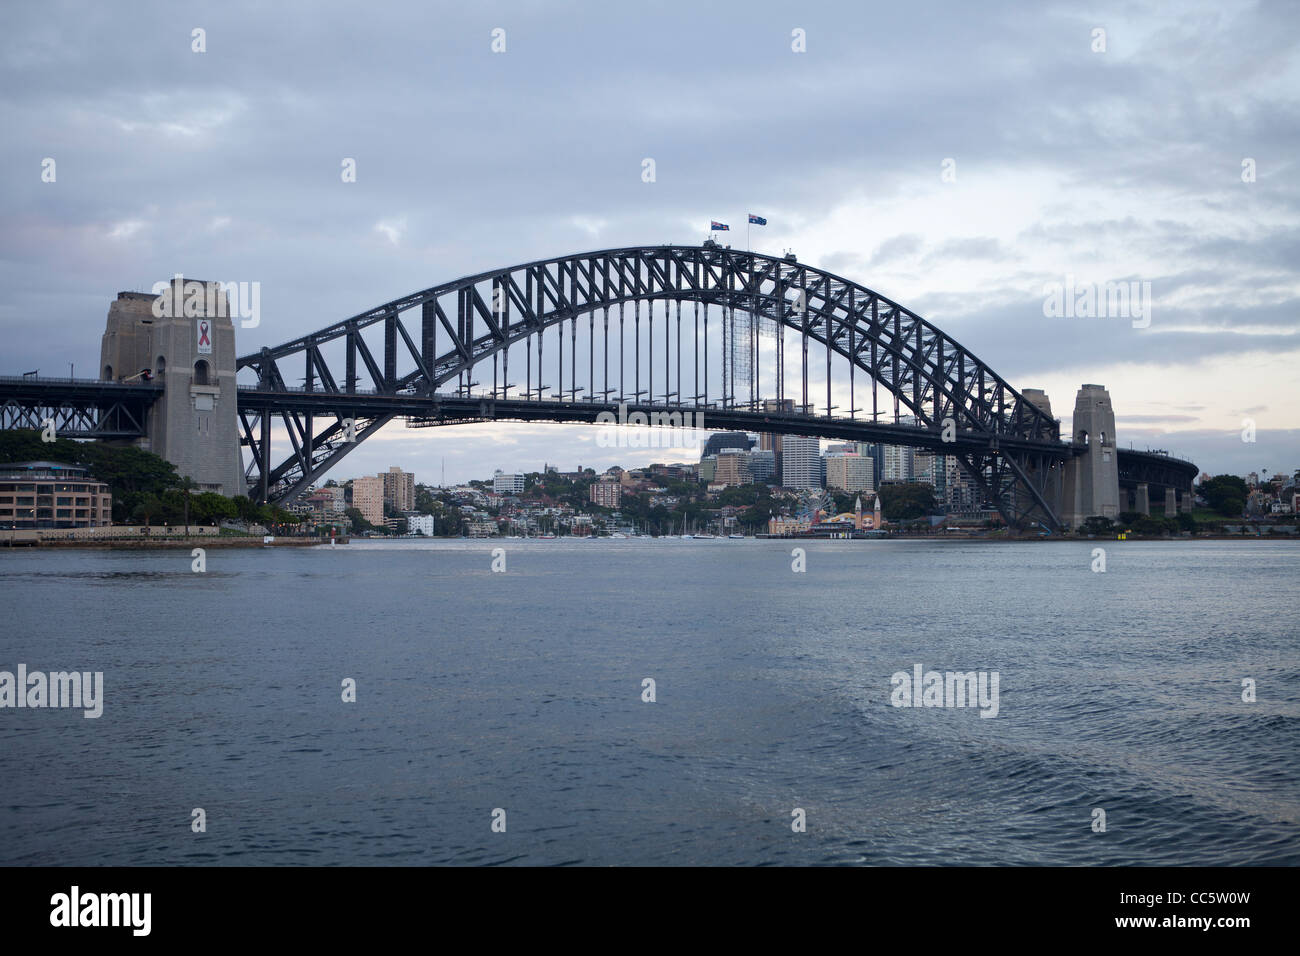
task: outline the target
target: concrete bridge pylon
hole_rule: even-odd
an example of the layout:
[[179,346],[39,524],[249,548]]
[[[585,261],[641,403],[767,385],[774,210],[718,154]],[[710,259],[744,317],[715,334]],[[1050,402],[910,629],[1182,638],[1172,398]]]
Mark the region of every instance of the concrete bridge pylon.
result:
[[1085,451],[1066,463],[1060,514],[1066,526],[1077,528],[1089,517],[1100,516],[1116,520],[1121,510],[1120,501],[1118,454],[1115,436],[1115,415],[1109,394],[1103,385],[1084,384],[1077,393],[1072,426],[1074,443],[1086,446]]
[[123,292],[111,303],[101,344],[100,378],[105,381],[128,382],[151,381],[164,386],[163,396],[148,410],[147,436],[136,440],[137,445],[172,462],[180,475],[194,479],[200,491],[211,491],[230,496],[247,493],[239,456],[235,334],[227,300],[220,283],[177,278],[155,293]]

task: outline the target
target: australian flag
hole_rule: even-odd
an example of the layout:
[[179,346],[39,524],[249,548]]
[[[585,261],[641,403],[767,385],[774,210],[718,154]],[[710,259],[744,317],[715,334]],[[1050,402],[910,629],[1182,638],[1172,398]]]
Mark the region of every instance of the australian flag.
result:
[[767,220],[765,218],[751,214],[749,214],[748,219],[749,223],[763,226],[767,225]]
[[728,224],[723,223],[716,221],[711,221],[710,231],[729,231],[730,228]]

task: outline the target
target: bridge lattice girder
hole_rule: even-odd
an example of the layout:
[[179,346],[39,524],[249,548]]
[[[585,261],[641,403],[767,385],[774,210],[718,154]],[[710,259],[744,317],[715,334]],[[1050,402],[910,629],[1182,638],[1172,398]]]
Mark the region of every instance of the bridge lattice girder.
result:
[[[716,246],[667,246],[614,249],[533,262],[454,280],[392,301],[289,342],[240,357],[238,365],[255,373],[263,402],[241,390],[244,441],[254,452],[248,475],[262,496],[282,501],[296,496],[357,444],[341,439],[348,418],[358,440],[400,413],[372,400],[387,395],[409,408],[408,399],[423,397],[433,404],[441,387],[454,382],[456,396],[470,397],[475,370],[492,364],[492,397],[509,397],[509,358],[521,342],[527,347],[528,377],[523,393],[540,399],[548,385],[532,383],[534,339],[540,371],[548,330],[558,330],[559,395],[593,403],[628,397],[621,374],[618,389],[610,389],[608,371],[610,310],[618,309],[621,333],[624,306],[633,305],[640,349],[640,305],[652,309],[649,365],[636,358],[632,400],[645,402],[641,371],[647,372],[650,404],[683,409],[760,409],[757,380],[749,396],[735,395],[734,378],[710,389],[708,307],[746,313],[781,329],[773,376],[777,398],[785,399],[785,329],[798,333],[802,374],[792,405],[811,419],[817,402],[809,393],[810,350],[826,351],[826,417],[832,417],[831,355],[847,367],[851,395],[858,371],[874,382],[872,420],[876,420],[874,385],[884,388],[922,429],[938,431],[948,418],[959,432],[984,438],[984,449],[959,456],[1011,522],[1022,523],[1034,515],[1055,526],[1043,473],[1071,453],[1059,440],[1059,426],[974,355],[933,324],[866,287],[794,260]],[[302,362],[303,391],[329,397],[321,411],[335,421],[316,432],[313,412],[279,409],[275,395],[291,398],[281,365]],[[664,338],[662,401],[656,401],[653,305],[676,303],[677,355],[675,366]],[[268,418],[280,414],[295,449],[279,464],[271,460]],[[694,375],[683,375],[681,304],[694,306]],[[588,316],[588,373],[580,387],[576,345],[578,317]],[[604,389],[596,388],[596,314],[601,312],[606,353]],[[371,347],[362,333],[382,327],[383,345]],[[569,327],[569,381],[566,386],[564,324]],[[403,315],[419,309],[419,329],[408,328]],[[1009,441],[1038,451],[1003,452],[1000,445]],[[699,336],[699,307],[704,308],[704,339]],[[699,350],[705,350],[701,387]]]
[[61,438],[120,440],[139,438],[146,435],[149,408],[162,392],[162,385],[112,383],[81,379],[43,379],[31,377],[0,377],[0,430],[23,429],[45,431],[48,422]]

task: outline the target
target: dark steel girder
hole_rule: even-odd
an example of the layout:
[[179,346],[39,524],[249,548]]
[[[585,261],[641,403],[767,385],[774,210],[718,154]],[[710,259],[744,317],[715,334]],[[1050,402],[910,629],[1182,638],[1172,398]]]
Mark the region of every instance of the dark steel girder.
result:
[[[544,260],[455,280],[393,301],[299,339],[239,358],[238,367],[252,369],[273,391],[283,388],[274,360],[356,333],[374,323],[397,320],[402,342],[389,348],[404,348],[417,369],[390,382],[358,335],[357,343],[376,389],[393,392],[408,390],[430,392],[508,346],[581,313],[646,300],[698,301],[755,312],[826,344],[891,390],[924,425],[952,416],[960,427],[1050,441],[1059,440],[1059,427],[970,352],[934,326],[887,298],[833,274],[759,253],[719,248],[666,246],[619,249]],[[430,362],[401,324],[401,313],[434,302],[450,346]],[[477,289],[481,285],[502,287],[513,314],[488,306]],[[440,299],[458,296],[458,325],[448,321]],[[786,293],[803,290],[808,322]],[[482,335],[466,336],[476,317],[487,327]],[[729,287],[728,275],[740,278],[739,285]],[[851,328],[854,350],[847,348]]]
[[[654,346],[655,301],[705,305],[704,396],[676,394],[675,408],[704,408],[721,428],[720,411],[739,416],[744,404],[725,382],[719,400],[708,400],[707,306],[745,312],[801,336],[805,366],[802,415],[780,427],[793,434],[863,433],[862,421],[813,416],[807,388],[808,348],[819,345],[826,353],[828,406],[831,399],[831,358],[835,355],[885,389],[919,424],[912,441],[939,431],[948,419],[959,434],[966,467],[976,467],[1010,523],[1035,513],[1056,524],[1032,465],[1032,455],[1064,458],[1075,452],[1059,442],[1059,426],[959,343],[909,310],[863,286],[795,261],[712,245],[632,247],[547,259],[461,278],[392,301],[298,339],[242,357],[237,365],[256,374],[259,392],[278,400],[259,414],[279,416],[294,448],[287,460],[275,465],[250,424],[244,430],[261,488],[301,490],[347,451],[324,437],[365,407],[379,417],[402,414],[412,421],[432,421],[451,412],[444,401],[437,412],[438,388],[454,381],[459,398],[473,398],[475,367],[491,365],[492,398],[508,398],[510,348],[525,344],[529,397],[549,389],[577,395],[576,354],[570,359],[569,386],[565,385],[562,331],[556,386],[541,382],[546,331],[570,320],[569,351],[575,350],[576,316],[620,309],[620,351],[623,305],[637,305],[635,332],[639,349],[640,303],[649,303],[650,346]],[[554,408],[533,412],[517,408],[508,416],[520,420],[590,420],[602,407],[593,381],[584,384],[586,410],[579,419],[566,419]],[[277,362],[303,352],[305,390],[287,389]],[[347,375],[332,374],[321,347],[339,339],[346,343]],[[383,356],[374,354],[361,333],[377,323],[384,327]],[[355,401],[334,411],[315,404],[319,397],[344,395]],[[311,415],[335,416],[335,425],[312,438]],[[419,308],[420,336],[408,332],[401,315]],[[357,354],[371,388],[358,388]],[[532,386],[534,336],[537,340],[537,387]],[[664,374],[671,383],[672,367],[665,356]],[[251,408],[241,388],[240,408]],[[749,404],[762,393],[754,385]],[[775,377],[782,392],[784,372]]]
[[149,409],[163,392],[162,385],[153,383],[127,384],[84,379],[43,379],[32,377],[0,377],[0,430],[19,429],[44,430],[47,422],[52,423],[57,437],[79,439],[125,440],[143,437],[146,433]]

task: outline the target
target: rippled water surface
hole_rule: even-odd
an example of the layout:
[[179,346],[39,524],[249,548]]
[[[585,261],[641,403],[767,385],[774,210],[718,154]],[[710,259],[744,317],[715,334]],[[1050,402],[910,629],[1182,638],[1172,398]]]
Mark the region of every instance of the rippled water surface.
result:
[[[807,573],[791,572],[791,542],[725,541],[536,541],[359,543],[330,549],[209,550],[206,575],[191,573],[189,552],[0,551],[0,669],[103,671],[106,702],[97,721],[76,710],[0,709],[0,864],[812,864],[1300,864],[1300,616],[1295,599],[1300,546],[1259,542],[1107,542],[1107,573],[1091,573],[1091,543],[824,542],[807,544]],[[1000,672],[1000,715],[983,720],[976,709],[891,707],[891,673],[924,669]],[[507,572],[490,572],[492,547],[506,548]],[[207,833],[190,832],[193,807],[205,808]],[[357,703],[341,702],[342,679],[357,680]],[[490,832],[493,808],[506,809],[506,833]],[[806,810],[807,833],[791,832],[794,807]],[[1256,680],[1258,701],[1242,702],[1242,678]],[[1091,832],[1094,807],[1106,810],[1106,833]],[[641,701],[643,678],[656,681],[656,702]]]

